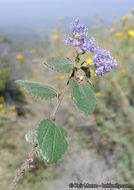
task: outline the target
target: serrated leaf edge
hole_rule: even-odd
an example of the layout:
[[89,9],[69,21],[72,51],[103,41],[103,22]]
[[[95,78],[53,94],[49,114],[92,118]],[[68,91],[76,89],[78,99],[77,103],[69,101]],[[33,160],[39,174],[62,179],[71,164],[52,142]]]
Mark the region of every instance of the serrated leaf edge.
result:
[[[53,70],[58,72],[61,73],[68,73],[72,70],[71,69],[73,69],[73,66],[72,64],[67,64],[70,65],[72,66],[72,68],[68,71],[60,71],[57,69],[58,70],[55,69],[51,66],[47,64],[47,59],[46,61],[45,59],[44,64]],[[72,62],[70,59],[69,60]]]
[[[38,146],[39,148],[38,148],[38,150],[45,161],[45,159],[48,164],[55,164],[59,160],[60,160],[63,154],[65,153],[68,147],[68,143],[67,140],[65,139],[66,142],[67,143],[67,146],[66,149],[64,150],[61,155],[59,155],[59,157],[52,162],[49,162],[48,159],[44,155],[40,147],[39,147],[39,143],[38,143]],[[40,121],[40,122],[38,123],[38,127],[43,120]],[[59,126],[61,127],[60,125],[57,125],[54,123],[56,127],[59,127]],[[50,120],[50,119],[44,119],[44,120]],[[38,137],[37,137],[37,142],[38,142]],[[60,133],[62,132],[60,131]],[[63,136],[65,138],[65,136]],[[58,128],[59,131],[59,128]],[[38,136],[38,135],[37,135]]]
[[[57,96],[58,96],[58,92],[57,89],[54,88],[48,85],[45,86],[47,86],[51,88],[53,88],[51,89],[55,91],[55,95],[52,95],[47,98],[43,98],[36,96],[31,92],[24,87],[24,85],[19,83],[20,82],[17,82],[22,80],[18,80],[15,82],[21,86],[23,86],[24,89],[27,93],[32,95],[33,97],[38,98],[42,100],[47,99],[45,100],[51,99]],[[32,81],[23,80],[23,81],[28,82],[32,82]],[[45,85],[45,84],[37,82],[35,83],[40,84]],[[33,83],[34,83],[35,82],[33,82]]]

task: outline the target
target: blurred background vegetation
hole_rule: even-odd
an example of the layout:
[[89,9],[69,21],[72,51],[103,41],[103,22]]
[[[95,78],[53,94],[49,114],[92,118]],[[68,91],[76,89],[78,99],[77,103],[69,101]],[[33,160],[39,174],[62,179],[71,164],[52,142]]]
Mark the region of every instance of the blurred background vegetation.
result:
[[[74,181],[78,182],[103,183],[113,182],[134,184],[134,104],[134,13],[134,7],[130,12],[117,20],[114,16],[112,25],[105,25],[102,17],[98,17],[98,25],[89,25],[89,35],[95,37],[97,45],[110,50],[118,62],[117,68],[102,78],[95,77],[93,72],[92,77],[94,85],[94,89],[97,99],[97,103],[95,111],[92,115],[86,117],[75,109],[72,104],[68,92],[57,114],[57,122],[67,128],[69,145],[68,150],[59,162],[51,166],[48,165],[38,158],[36,158],[30,170],[24,177],[16,188],[18,190],[41,189],[39,190],[50,189],[68,189],[68,183]],[[39,121],[44,118],[48,117],[54,105],[56,100],[48,101],[44,101],[32,98],[29,94],[25,94],[24,90],[15,84],[15,80],[22,79],[41,82],[46,84],[50,84],[60,90],[64,87],[69,74],[64,75],[60,75],[53,71],[51,71],[42,64],[42,61],[50,56],[54,56],[63,55],[73,59],[72,49],[69,47],[65,47],[62,40],[64,36],[63,29],[63,17],[57,19],[57,27],[48,35],[42,29],[38,29],[36,37],[31,39],[19,38],[11,38],[1,33],[0,38],[0,147],[1,151],[0,160],[0,189],[6,189],[9,182],[11,182],[18,168],[25,158],[31,146],[26,142],[25,135],[29,130],[34,129]]]

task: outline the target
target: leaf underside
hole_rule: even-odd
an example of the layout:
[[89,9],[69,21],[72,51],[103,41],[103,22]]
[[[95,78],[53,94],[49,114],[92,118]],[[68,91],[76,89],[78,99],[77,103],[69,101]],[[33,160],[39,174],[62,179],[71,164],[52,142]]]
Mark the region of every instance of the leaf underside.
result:
[[72,70],[73,64],[72,66],[71,60],[65,57],[59,56],[55,57],[48,58],[45,62],[45,64],[52,69],[59,72],[64,73],[68,73]]
[[96,98],[95,98],[94,94],[90,88],[89,85],[85,84],[79,84],[76,79],[72,78],[70,81],[70,88],[72,99],[74,103],[80,111],[84,112],[85,115],[89,115],[90,114],[94,111],[96,102]]
[[60,126],[55,124],[52,120],[46,119],[44,120],[43,120],[38,124],[37,133],[37,138],[38,142],[39,150],[42,156],[47,162],[49,164],[56,163],[58,159],[60,159],[62,154],[66,151],[68,145],[66,140],[65,137],[67,134],[65,130]]
[[23,80],[17,80],[16,82],[20,85],[24,87],[25,91],[31,94],[32,96],[37,97],[43,99],[50,99],[56,97],[57,95],[56,89],[55,89],[50,86],[40,83],[36,82],[32,82]]
[[37,130],[36,129],[32,130],[28,131],[28,132],[25,136],[26,141],[32,144],[37,144]]

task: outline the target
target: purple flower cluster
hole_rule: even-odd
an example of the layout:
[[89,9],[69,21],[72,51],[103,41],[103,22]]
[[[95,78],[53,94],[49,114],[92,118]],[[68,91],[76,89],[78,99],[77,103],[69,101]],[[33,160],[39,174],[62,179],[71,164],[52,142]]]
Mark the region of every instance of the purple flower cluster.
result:
[[88,28],[86,28],[83,24],[79,24],[79,19],[75,19],[75,21],[71,28],[72,28],[72,32],[73,36],[72,37],[68,36],[64,39],[66,45],[70,43],[79,54],[83,54],[90,51],[92,54],[92,63],[95,67],[95,75],[99,75],[103,76],[106,73],[110,72],[113,67],[117,66],[116,58],[115,60],[111,55],[109,51],[103,49],[97,48],[95,48],[94,43],[94,38],[90,38],[87,42],[86,39],[88,35]]
[[97,48],[95,48],[94,51],[92,59],[92,64],[95,65],[96,69],[95,71],[95,75],[99,75],[104,76],[104,74],[110,72],[112,68],[116,67],[117,65],[116,59],[115,59],[111,56],[109,51],[103,49]]
[[85,52],[90,50],[92,53],[94,46],[94,38],[92,38],[87,42],[86,43],[86,39],[88,35],[88,28],[84,27],[86,26],[82,24],[79,24],[79,19],[75,19],[75,21],[71,28],[72,30],[73,37],[67,36],[64,40],[66,45],[70,43],[72,46],[73,44],[74,49],[77,49],[77,52],[80,54],[84,54]]

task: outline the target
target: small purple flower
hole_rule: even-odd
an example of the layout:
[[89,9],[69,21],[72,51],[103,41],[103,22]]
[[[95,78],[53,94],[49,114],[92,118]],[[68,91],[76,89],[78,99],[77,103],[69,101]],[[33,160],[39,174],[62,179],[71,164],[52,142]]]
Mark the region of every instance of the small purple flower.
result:
[[75,23],[78,24],[79,23],[79,19],[75,19]]
[[87,38],[88,34],[88,28],[86,28],[84,24],[79,24],[79,19],[75,19],[75,21],[71,28],[72,30],[73,37],[71,37],[69,36],[64,39],[65,45],[69,44],[69,42],[72,46],[73,44],[74,49],[76,49],[78,53],[82,54],[86,52],[87,51],[87,47],[86,49],[87,45],[85,39]]
[[110,64],[111,68],[113,68],[117,66],[117,64],[116,59],[112,59],[111,62],[111,66]]
[[87,48],[86,46],[87,50],[90,50],[90,52],[94,53],[95,50],[94,45],[94,38],[92,36],[89,41],[87,43]]
[[79,47],[78,50],[79,55],[80,54],[84,54],[85,52],[83,48]]
[[96,75],[100,75],[102,76],[106,73],[110,72],[112,67],[113,69],[116,65],[117,66],[116,58],[115,60],[111,55],[109,51],[102,49],[98,48],[100,49],[96,48],[94,54],[93,52],[92,65],[93,63],[96,67],[95,73]]
[[105,72],[104,71],[104,66],[100,66],[102,67],[98,67],[95,71],[95,75],[99,75],[103,76]]
[[73,38],[72,38],[68,36],[64,39],[65,45],[69,45],[68,44],[73,42]]
[[81,44],[81,42],[75,39],[73,42],[74,47],[79,47]]

